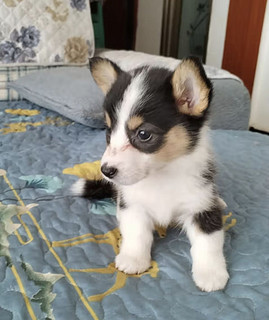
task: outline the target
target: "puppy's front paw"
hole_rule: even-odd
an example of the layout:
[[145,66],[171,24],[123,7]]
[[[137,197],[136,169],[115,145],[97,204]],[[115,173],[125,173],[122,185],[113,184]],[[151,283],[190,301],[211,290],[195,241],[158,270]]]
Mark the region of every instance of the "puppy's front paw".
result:
[[150,265],[150,259],[145,257],[135,257],[122,253],[120,253],[120,254],[116,256],[115,263],[116,267],[121,271],[122,271],[127,274],[138,274],[142,273],[148,269],[149,269]]
[[213,264],[214,265],[200,266],[193,266],[192,273],[193,271],[193,279],[196,285],[203,291],[209,292],[214,291],[220,290],[224,288],[229,278],[229,275],[226,269],[226,266],[217,266]]

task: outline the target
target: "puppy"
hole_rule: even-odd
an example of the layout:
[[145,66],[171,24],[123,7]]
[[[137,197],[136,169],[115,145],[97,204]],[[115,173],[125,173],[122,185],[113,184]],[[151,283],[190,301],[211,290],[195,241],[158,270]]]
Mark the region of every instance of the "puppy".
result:
[[174,72],[161,68],[145,66],[127,73],[123,71],[115,64],[107,59],[95,58],[91,60],[90,66],[93,77],[106,96],[104,103],[104,110],[107,129],[106,133],[107,147],[101,161],[101,170],[105,180],[99,182],[80,180],[74,186],[75,193],[83,196],[99,198],[110,195],[114,187],[117,195],[117,216],[122,236],[120,252],[115,261],[117,269],[129,274],[142,273],[150,267],[154,225],[167,226],[172,223],[180,225],[186,232],[191,244],[192,268],[193,280],[200,289],[208,292],[224,288],[229,277],[223,253],[224,235],[222,223],[223,202],[219,197],[214,182],[214,162],[209,143],[207,121],[212,92],[212,85],[198,59],[192,57],[182,61]]

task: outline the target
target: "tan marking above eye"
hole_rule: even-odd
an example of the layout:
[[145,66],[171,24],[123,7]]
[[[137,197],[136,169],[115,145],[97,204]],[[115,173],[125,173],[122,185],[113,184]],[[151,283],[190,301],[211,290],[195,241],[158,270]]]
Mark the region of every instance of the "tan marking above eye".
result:
[[130,130],[134,130],[138,128],[144,121],[144,119],[140,116],[134,116],[132,117],[128,120],[127,125],[129,129]]
[[111,128],[111,120],[107,112],[105,112],[105,120],[108,127]]
[[189,148],[190,144],[190,137],[186,129],[182,126],[176,126],[172,128],[171,128],[165,136],[165,142],[162,146],[154,155],[158,160],[166,162],[172,161],[178,157],[188,153]]

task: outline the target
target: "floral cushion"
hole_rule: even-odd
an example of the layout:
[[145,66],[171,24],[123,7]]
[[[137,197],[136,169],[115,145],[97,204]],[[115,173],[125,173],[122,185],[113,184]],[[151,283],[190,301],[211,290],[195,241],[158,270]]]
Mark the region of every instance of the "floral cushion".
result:
[[13,79],[19,78],[20,74],[20,70],[23,66],[25,75],[30,67],[43,68],[50,66],[75,65],[84,65],[88,63],[88,58],[94,55],[94,37],[89,0],[44,0],[40,1],[34,0],[0,0],[0,7],[0,100],[11,100],[19,97],[8,89],[8,83]]
[[87,63],[88,57],[93,55],[94,51],[94,42],[90,8],[88,0],[44,0],[40,1],[32,0],[4,0],[0,2],[0,64],[22,64],[29,63],[50,65],[53,64],[80,64]]

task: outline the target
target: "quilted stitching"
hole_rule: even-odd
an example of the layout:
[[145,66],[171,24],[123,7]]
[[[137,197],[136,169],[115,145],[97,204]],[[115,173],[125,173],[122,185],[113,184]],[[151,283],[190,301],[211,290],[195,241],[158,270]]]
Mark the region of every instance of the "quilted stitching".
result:
[[[0,1],[0,25],[3,30],[0,40],[0,64],[6,63],[11,64],[14,62],[8,55],[3,59],[4,50],[12,51],[10,42],[15,46],[17,51],[22,50],[26,56],[24,59],[22,54],[15,58],[16,63],[20,63],[53,64],[86,63],[89,55],[92,56],[94,49],[94,42],[93,31],[89,1],[80,1],[83,5],[72,6],[73,1],[53,0],[38,1],[32,0],[12,1],[17,5],[14,7],[7,7],[8,0]],[[78,46],[75,39],[72,54],[80,56],[82,49],[90,51],[82,57],[84,61],[75,58],[70,61],[70,55],[65,55],[65,48],[68,38],[79,38],[83,39],[83,48]],[[22,28],[28,28],[33,27],[37,30],[32,33],[33,40],[32,43],[36,42],[33,47],[24,48],[22,44],[23,37],[22,32]],[[13,39],[17,32],[21,38],[19,38]],[[40,34],[40,40],[38,40],[38,31]],[[28,30],[28,35],[26,33],[25,37],[29,35],[30,31]],[[27,38],[28,42],[32,39]],[[1,59],[1,51],[2,53],[2,62]]]
[[[30,213],[20,216],[28,229],[13,215],[13,224],[21,224],[18,230],[21,240],[15,233],[8,236],[9,250],[14,268],[6,264],[4,257],[0,257],[0,319],[30,319],[29,313],[13,272],[15,268],[25,288],[26,295],[37,319],[45,319],[46,315],[41,309],[40,304],[33,299],[39,289],[38,285],[28,279],[22,266],[22,260],[30,264],[35,272],[65,275],[53,285],[52,291],[56,296],[52,303],[54,318],[70,320],[103,319],[107,320],[144,319],[232,320],[236,319],[249,320],[267,319],[269,312],[268,298],[269,292],[268,252],[269,242],[268,228],[269,184],[268,160],[269,156],[269,140],[267,136],[244,131],[233,131],[217,130],[211,133],[219,169],[217,184],[233,216],[227,215],[227,222],[230,226],[226,234],[225,249],[230,277],[227,287],[222,291],[211,293],[203,293],[196,288],[191,277],[191,258],[189,253],[190,245],[185,235],[177,230],[170,230],[165,238],[161,239],[156,236],[152,254],[159,270],[155,278],[149,274],[139,277],[129,277],[123,287],[110,293],[102,299],[93,301],[92,297],[113,287],[118,277],[110,264],[113,260],[115,253],[108,240],[107,234],[116,228],[116,217],[112,214],[106,214],[107,202],[91,201],[71,196],[68,189],[76,177],[62,173],[64,168],[72,168],[76,164],[92,161],[99,159],[105,147],[105,131],[93,130],[81,125],[64,123],[55,120],[56,114],[26,102],[20,103],[0,103],[1,121],[1,129],[9,124],[28,122],[26,130],[1,135],[0,150],[0,168],[6,170],[6,176],[25,204],[38,203],[38,207],[30,208]],[[33,181],[26,186],[25,181],[19,178],[35,174],[57,177],[63,181],[64,187],[49,195],[44,189],[49,187],[37,181]],[[4,179],[0,177],[0,200],[3,205],[17,204],[17,198]],[[33,116],[24,119],[5,111],[8,108],[37,110],[41,112],[27,112]],[[55,253],[61,260],[61,265],[37,228],[37,223],[44,232]],[[81,294],[87,300],[82,301],[75,286],[65,274],[70,273]],[[105,269],[107,273],[95,272]],[[232,223],[232,219],[236,219],[236,223]]]

